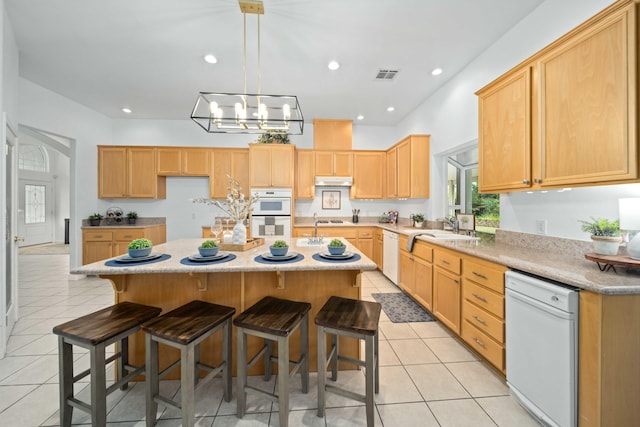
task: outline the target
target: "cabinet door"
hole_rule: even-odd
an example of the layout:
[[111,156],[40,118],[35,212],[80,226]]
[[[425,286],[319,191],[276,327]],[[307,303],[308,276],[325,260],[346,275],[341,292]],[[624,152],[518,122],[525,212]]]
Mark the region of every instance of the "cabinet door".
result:
[[433,311],[444,324],[458,334],[460,334],[460,277],[447,272],[437,267],[436,266],[433,276]]
[[376,264],[378,268],[378,269],[382,270],[383,266],[383,243],[382,239],[378,239],[377,236],[374,240],[373,245],[373,260]]
[[295,160],[295,153],[293,145],[271,145],[271,186],[276,187],[283,187],[292,188],[294,183],[293,172]]
[[178,176],[181,172],[181,149],[172,147],[160,147],[156,149],[156,154],[157,174],[163,176]]
[[113,257],[112,256],[112,243],[109,239],[109,241],[96,241],[94,242],[88,241],[83,242],[83,264],[89,264],[98,261]]
[[386,168],[385,161],[386,157],[384,152],[356,152],[354,155],[354,164],[353,185],[351,189],[351,197],[357,199],[379,199],[383,197],[384,176],[384,172]]
[[430,135],[412,135],[409,137],[410,143],[410,188],[409,192],[411,198],[428,198],[430,194]]
[[429,310],[433,310],[433,279],[432,274],[433,268],[432,264],[425,261],[418,257],[414,257],[414,296],[423,306]]
[[127,196],[127,151],[126,147],[106,147],[100,146],[98,150],[98,198],[122,198]]
[[155,162],[156,153],[154,148],[133,148],[128,148],[128,197],[133,198],[157,198],[157,176]]
[[387,152],[387,174],[386,197],[398,197],[397,186],[397,148],[393,148]]
[[313,123],[314,141],[314,148],[322,150],[348,150],[352,149],[352,120],[314,119]]
[[229,183],[227,177],[229,175],[238,182],[244,194],[248,195],[250,191],[249,184],[249,157],[248,150],[216,149],[210,154],[210,161],[211,169],[209,173],[210,198],[227,198]]
[[372,238],[358,238],[358,243],[357,247],[364,255],[370,259],[373,259],[373,249],[374,243]]
[[333,161],[333,153],[331,152],[315,151],[315,175],[320,176],[331,176],[334,174]]
[[337,152],[333,154],[333,175],[338,176],[353,176],[353,159],[354,157],[352,152]]
[[265,145],[261,145],[257,146],[251,146],[250,151],[250,186],[253,188],[262,188],[271,186],[271,151],[269,147]]
[[182,157],[181,174],[187,176],[208,176],[210,168],[209,164],[210,158],[208,149],[192,148],[185,148],[182,153]]
[[314,177],[315,163],[315,156],[313,151],[309,150],[296,150],[296,178],[295,193],[297,199],[313,199],[315,196]]
[[639,43],[633,26],[635,4],[631,2],[628,6],[616,12],[604,22],[600,22],[579,33],[554,49],[540,61],[541,151],[541,185],[555,186],[574,183],[592,183],[637,178],[637,111],[636,107],[637,97],[636,74],[637,60],[635,54]]
[[415,279],[414,260],[412,256],[409,252],[400,249],[399,256],[399,286],[412,296],[415,292],[415,287],[414,283]]
[[479,94],[479,188],[481,192],[503,191],[512,189],[527,188],[531,186],[531,70],[528,66],[516,71],[497,83],[487,91]]
[[397,197],[404,198],[411,197],[411,183],[410,179],[411,173],[411,147],[408,140],[407,141],[398,145],[397,150]]
[[250,171],[249,152],[246,148],[241,150],[232,150],[230,154],[231,168],[231,175],[239,184],[245,195],[248,195],[250,191],[250,182],[249,169]]

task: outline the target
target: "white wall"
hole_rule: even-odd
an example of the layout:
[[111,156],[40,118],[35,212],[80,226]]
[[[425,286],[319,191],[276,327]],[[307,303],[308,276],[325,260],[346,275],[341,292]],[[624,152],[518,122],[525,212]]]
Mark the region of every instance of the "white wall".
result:
[[[548,0],[542,4],[472,62],[461,72],[450,79],[445,85],[402,121],[397,127],[397,137],[411,133],[431,133],[431,155],[438,155],[477,138],[478,130],[477,98],[473,93],[553,41],[611,4],[614,0]],[[575,189],[564,193],[551,192],[542,194],[511,193],[501,196],[501,228],[514,231],[533,232],[536,219],[546,219],[548,223],[548,234],[553,236],[587,240],[588,235],[580,230],[577,219],[592,216],[604,216],[617,219],[618,198],[638,195],[638,185]],[[441,163],[432,159],[431,186],[432,197],[426,205],[429,218],[441,216],[446,206],[445,193],[439,190],[446,185]]]

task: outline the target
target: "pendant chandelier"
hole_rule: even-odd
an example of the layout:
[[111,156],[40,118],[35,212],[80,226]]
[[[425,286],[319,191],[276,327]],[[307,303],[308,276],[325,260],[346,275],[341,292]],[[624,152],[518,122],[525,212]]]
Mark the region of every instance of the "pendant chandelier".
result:
[[[271,95],[261,94],[260,53],[260,15],[264,14],[264,8],[261,0],[238,0],[244,19],[244,93],[230,93],[200,92],[190,117],[208,133],[229,133],[252,134],[274,133],[303,134],[304,119],[296,96],[288,95]],[[257,14],[258,72],[258,94],[246,94],[246,42],[247,14]]]

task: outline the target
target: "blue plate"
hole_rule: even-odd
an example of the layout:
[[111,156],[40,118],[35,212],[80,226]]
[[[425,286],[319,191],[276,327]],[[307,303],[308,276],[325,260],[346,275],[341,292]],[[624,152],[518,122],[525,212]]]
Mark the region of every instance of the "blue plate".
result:
[[267,260],[272,261],[284,261],[293,259],[299,254],[295,252],[288,252],[288,253],[282,256],[275,256],[270,253],[265,253],[261,255],[261,257]]
[[351,252],[344,252],[343,254],[337,255],[330,254],[328,251],[324,251],[326,252],[322,252],[318,253],[319,256],[326,259],[335,260],[342,260],[352,258],[355,254]]
[[114,261],[121,263],[135,263],[153,260],[158,258],[162,256],[162,254],[160,253],[150,253],[152,254],[146,256],[140,257],[131,257],[128,255],[124,255],[115,259]]
[[223,259],[229,256],[229,253],[220,251],[216,255],[204,257],[198,254],[193,255],[188,257],[189,260],[196,262],[208,262]]

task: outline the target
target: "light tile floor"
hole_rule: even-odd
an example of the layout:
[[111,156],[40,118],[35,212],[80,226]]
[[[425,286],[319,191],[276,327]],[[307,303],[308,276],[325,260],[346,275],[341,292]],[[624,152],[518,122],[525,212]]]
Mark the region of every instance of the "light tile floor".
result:
[[[512,426],[522,427],[539,425],[509,395],[506,384],[436,322],[393,324],[383,312],[380,325],[380,392],[376,397],[376,426]],[[19,259],[19,309],[20,317],[10,338],[6,357],[0,361],[0,425],[10,427],[53,426],[59,425],[57,337],[51,332],[53,326],[113,304],[113,290],[107,282],[96,278],[69,280],[68,255],[22,255]],[[198,426],[278,426],[277,405],[249,394],[247,415],[241,420],[235,416],[235,397],[228,403],[222,400],[220,379],[215,379],[200,390],[197,404]],[[300,393],[299,376],[292,382],[290,426],[366,426],[364,405],[328,392],[325,419],[316,417],[317,400],[316,377],[312,373],[308,395]],[[144,386],[135,382],[124,392],[118,390],[108,397],[108,422],[110,426],[144,426]],[[368,272],[363,277],[362,299],[372,300],[371,293],[400,291],[379,272]],[[345,387],[359,392],[364,389],[364,377],[361,371],[343,371],[337,380]],[[176,426],[180,424],[179,412],[161,407],[160,426]],[[88,354],[80,348],[75,355],[77,370],[88,367]],[[171,394],[180,393],[177,381],[162,381],[164,393]],[[79,425],[89,425],[89,416],[75,409],[73,423]],[[260,377],[250,377],[251,384],[274,390],[275,378],[265,384]],[[88,379],[76,387],[85,399],[89,396]]]

